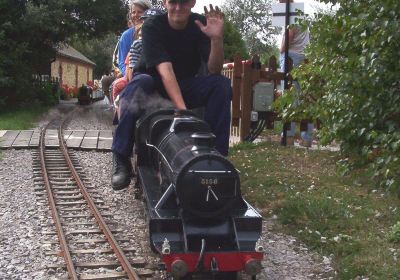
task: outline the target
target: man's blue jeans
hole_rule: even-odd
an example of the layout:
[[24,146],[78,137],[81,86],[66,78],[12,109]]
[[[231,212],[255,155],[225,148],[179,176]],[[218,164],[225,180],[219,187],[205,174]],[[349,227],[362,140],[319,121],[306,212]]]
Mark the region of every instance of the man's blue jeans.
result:
[[[216,148],[222,155],[227,156],[229,145],[230,111],[232,95],[232,90],[229,79],[221,75],[209,75],[205,76],[197,76],[182,80],[178,82],[186,105],[188,109],[200,107],[205,107],[204,116],[205,121],[210,125],[212,131],[216,136]],[[131,158],[133,149],[135,124],[142,112],[136,109],[134,96],[140,89],[149,95],[156,89],[162,96],[167,97],[167,96],[160,79],[156,79],[146,74],[136,74],[126,87],[120,94],[120,119],[113,138],[112,151]]]

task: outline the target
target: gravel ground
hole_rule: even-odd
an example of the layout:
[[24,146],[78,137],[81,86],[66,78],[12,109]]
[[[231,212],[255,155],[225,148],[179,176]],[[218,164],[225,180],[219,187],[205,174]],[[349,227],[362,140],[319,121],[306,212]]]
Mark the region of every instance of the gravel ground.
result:
[[40,235],[41,230],[40,215],[37,208],[35,195],[33,189],[32,166],[31,151],[25,150],[8,150],[1,153],[0,168],[0,279],[43,279],[44,273],[42,266],[43,253]]
[[[37,202],[33,189],[32,152],[27,150],[8,150],[2,152],[0,159],[0,279],[57,279],[44,268],[49,260],[44,258],[44,246],[42,245],[41,224],[44,206]],[[91,178],[91,183],[103,193],[106,204],[111,207],[119,227],[132,239],[133,245],[137,247],[137,257],[146,259],[151,268],[158,263],[157,257],[151,254],[148,244],[143,204],[134,199],[132,185],[127,190],[115,192],[111,188],[110,183],[111,161],[111,153],[97,152],[93,151],[87,152],[80,151],[75,153],[88,177]],[[275,221],[271,219],[264,222],[263,244],[266,251],[263,271],[257,279],[275,280],[288,279],[333,279],[334,272],[329,258],[310,251],[293,237],[270,231]],[[89,107],[80,107],[66,129],[112,129],[111,122],[112,111],[107,110],[103,102],[98,102]],[[61,105],[62,109],[55,109],[45,118],[38,123],[39,128],[51,118],[74,107],[71,103]],[[157,273],[153,279],[163,279],[163,273]]]

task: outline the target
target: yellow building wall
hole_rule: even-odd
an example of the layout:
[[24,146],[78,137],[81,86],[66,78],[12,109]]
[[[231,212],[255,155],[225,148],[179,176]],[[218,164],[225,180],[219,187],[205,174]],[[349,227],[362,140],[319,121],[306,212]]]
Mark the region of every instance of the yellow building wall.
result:
[[[93,81],[93,66],[78,62],[62,57],[57,57],[56,61],[51,64],[51,76],[56,77],[60,79],[63,85],[65,84],[72,88],[76,86],[79,87],[83,84],[86,85],[88,81]],[[60,65],[62,69],[61,78],[60,75]]]
[[54,78],[60,78],[58,72],[59,67],[60,63],[57,59],[56,61],[52,62],[51,65],[51,77]]

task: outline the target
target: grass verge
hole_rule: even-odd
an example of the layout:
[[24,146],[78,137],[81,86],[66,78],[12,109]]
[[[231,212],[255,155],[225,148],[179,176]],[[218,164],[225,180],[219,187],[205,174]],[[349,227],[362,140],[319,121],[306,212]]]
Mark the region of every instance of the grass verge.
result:
[[19,108],[12,111],[4,112],[0,112],[0,130],[22,130],[29,129],[33,127],[35,123],[42,114],[48,111],[49,107],[36,105],[38,106]]
[[367,277],[371,279],[400,279],[400,244],[389,240],[388,235],[393,225],[400,221],[400,202],[397,196],[378,188],[376,183],[368,178],[365,170],[359,170],[343,177],[337,173],[336,163],[340,157],[336,152],[300,149],[292,147],[284,147],[274,143],[246,144],[238,145],[232,148],[230,158],[241,173],[242,191],[247,200],[256,206],[264,216],[277,215],[279,223],[275,230],[283,231],[297,237],[311,248],[326,256],[332,256],[338,275],[338,279],[354,279],[358,277]]

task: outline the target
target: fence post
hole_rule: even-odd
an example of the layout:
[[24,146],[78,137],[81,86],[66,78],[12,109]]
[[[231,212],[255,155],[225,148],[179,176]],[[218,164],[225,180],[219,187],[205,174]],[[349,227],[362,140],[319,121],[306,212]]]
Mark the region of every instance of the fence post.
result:
[[234,65],[232,79],[232,88],[233,92],[232,101],[232,123],[231,121],[232,126],[234,126],[238,127],[240,122],[240,105],[241,93],[242,71],[242,63],[241,58],[237,53],[234,58]]
[[[277,60],[275,56],[271,56],[268,61],[268,73],[272,75],[271,76],[273,76],[273,74],[277,72]],[[277,78],[279,77],[274,77],[273,82],[274,84],[274,88],[276,91],[277,87],[277,86],[280,81],[281,80]]]
[[260,81],[260,77],[261,65],[260,59],[258,55],[254,55],[252,59],[252,86],[259,81]]
[[243,65],[242,83],[241,88],[241,122],[240,137],[240,141],[244,141],[245,137],[249,134],[250,130],[250,123],[251,119],[250,118],[251,104],[252,82],[252,72],[251,61],[246,61]]

